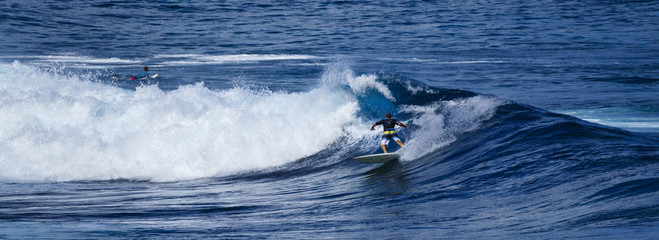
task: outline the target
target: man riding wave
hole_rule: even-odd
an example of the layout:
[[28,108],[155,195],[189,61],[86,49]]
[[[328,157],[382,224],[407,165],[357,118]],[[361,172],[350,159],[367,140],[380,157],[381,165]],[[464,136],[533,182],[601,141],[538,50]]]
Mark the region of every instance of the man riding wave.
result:
[[391,114],[386,112],[385,119],[379,121],[375,123],[371,127],[371,131],[375,130],[375,126],[379,125],[383,125],[384,130],[381,142],[381,147],[384,153],[388,153],[386,147],[389,143],[391,139],[395,140],[397,144],[401,147],[405,146],[404,145],[398,136],[395,131],[395,127],[396,125],[407,128],[408,126],[396,120],[391,118]]

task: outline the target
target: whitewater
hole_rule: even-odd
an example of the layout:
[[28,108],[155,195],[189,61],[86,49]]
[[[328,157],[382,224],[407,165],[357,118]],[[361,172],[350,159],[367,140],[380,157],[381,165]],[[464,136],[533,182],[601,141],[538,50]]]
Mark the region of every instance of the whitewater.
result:
[[[208,177],[276,166],[310,155],[325,148],[342,135],[343,127],[355,121],[356,106],[348,94],[332,94],[328,89],[319,89],[305,93],[281,93],[238,87],[221,91],[211,91],[200,83],[165,92],[154,86],[144,86],[130,91],[82,80],[78,78],[47,73],[17,63],[6,67],[3,81],[3,125],[13,127],[3,130],[4,176],[22,179],[49,180],[105,180],[121,178],[166,181]],[[22,85],[12,84],[11,79],[23,78]]]

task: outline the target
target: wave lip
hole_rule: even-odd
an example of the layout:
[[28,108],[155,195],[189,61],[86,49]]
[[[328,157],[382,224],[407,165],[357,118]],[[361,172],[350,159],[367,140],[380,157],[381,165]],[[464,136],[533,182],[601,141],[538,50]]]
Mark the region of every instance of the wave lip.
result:
[[413,105],[407,105],[402,107],[401,112],[414,115],[411,120],[419,129],[413,132],[410,136],[403,153],[403,159],[415,159],[433,152],[455,141],[460,134],[477,129],[485,121],[491,118],[494,114],[499,106],[505,104],[505,101],[493,97],[477,95],[473,97],[443,101],[438,101],[428,105],[423,106]]

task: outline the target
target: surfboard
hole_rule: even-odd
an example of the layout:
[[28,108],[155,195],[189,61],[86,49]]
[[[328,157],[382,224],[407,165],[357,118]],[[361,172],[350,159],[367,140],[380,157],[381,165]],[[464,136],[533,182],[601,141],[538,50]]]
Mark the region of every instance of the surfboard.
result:
[[156,74],[148,76],[149,77],[137,78],[134,80],[142,80],[153,79],[157,77],[158,76],[157,72]]
[[136,77],[130,77],[129,80],[144,80],[153,79],[157,77],[158,76],[157,72],[156,74],[148,76],[149,77],[134,78]]
[[398,159],[401,155],[397,153],[382,153],[380,154],[376,154],[366,155],[355,157],[353,159],[360,162],[369,163],[383,163],[387,162],[391,160]]

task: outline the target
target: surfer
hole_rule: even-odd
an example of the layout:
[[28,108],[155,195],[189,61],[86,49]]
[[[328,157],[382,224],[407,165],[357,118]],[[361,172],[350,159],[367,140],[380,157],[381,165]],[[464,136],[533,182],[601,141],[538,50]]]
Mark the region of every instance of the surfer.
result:
[[134,80],[144,78],[149,78],[148,69],[149,71],[148,66],[144,66],[146,67],[143,67],[143,71],[139,73],[134,76],[130,77],[130,80]]
[[404,145],[396,133],[394,129],[396,125],[407,128],[408,126],[396,120],[391,118],[391,114],[386,112],[385,119],[379,121],[375,123],[371,126],[371,130],[373,131],[376,125],[383,125],[384,130],[381,142],[381,147],[386,154],[387,152],[386,147],[389,143],[391,139],[395,140],[397,144],[401,147]]

